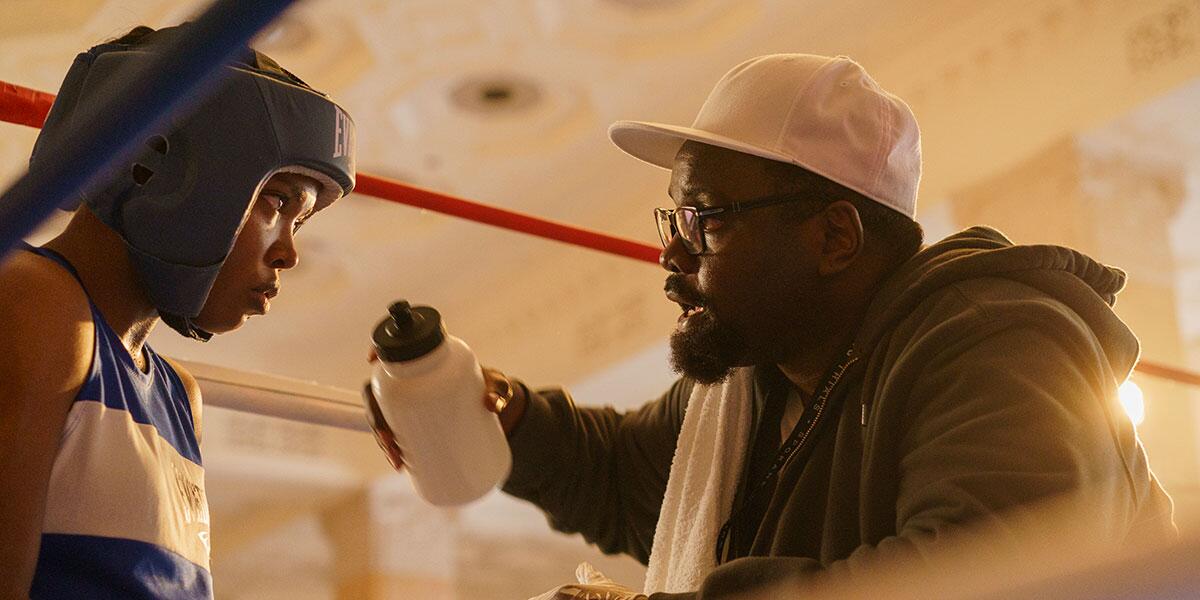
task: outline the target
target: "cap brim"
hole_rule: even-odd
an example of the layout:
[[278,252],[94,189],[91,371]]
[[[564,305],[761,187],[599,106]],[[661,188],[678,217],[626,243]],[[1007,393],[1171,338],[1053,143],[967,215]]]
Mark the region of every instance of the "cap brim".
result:
[[640,160],[668,170],[672,168],[677,153],[685,141],[693,141],[782,162],[794,164],[794,160],[786,155],[706,131],[692,128],[637,121],[619,121],[610,126],[608,131],[610,139],[619,149]]

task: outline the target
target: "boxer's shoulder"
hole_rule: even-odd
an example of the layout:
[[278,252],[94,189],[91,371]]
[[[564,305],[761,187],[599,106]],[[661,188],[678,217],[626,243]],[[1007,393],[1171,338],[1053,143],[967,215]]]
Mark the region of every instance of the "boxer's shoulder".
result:
[[50,258],[19,250],[11,253],[0,262],[0,308],[14,314],[26,314],[40,316],[55,316],[75,320],[81,318],[90,321],[90,310],[87,297],[80,284],[71,273]]
[[73,380],[83,378],[91,361],[91,352],[94,341],[94,326],[87,296],[72,274],[51,260],[28,252],[16,251],[0,262],[0,349],[0,369],[20,379],[34,379],[46,385],[61,384],[60,377]]

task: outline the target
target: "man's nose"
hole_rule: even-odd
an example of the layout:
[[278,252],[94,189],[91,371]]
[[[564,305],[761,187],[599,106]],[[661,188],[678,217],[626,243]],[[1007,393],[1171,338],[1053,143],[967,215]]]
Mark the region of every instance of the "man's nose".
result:
[[661,252],[659,258],[660,266],[669,272],[676,273],[684,273],[691,274],[696,272],[697,262],[697,257],[688,253],[683,246],[681,237],[677,235],[670,242]]

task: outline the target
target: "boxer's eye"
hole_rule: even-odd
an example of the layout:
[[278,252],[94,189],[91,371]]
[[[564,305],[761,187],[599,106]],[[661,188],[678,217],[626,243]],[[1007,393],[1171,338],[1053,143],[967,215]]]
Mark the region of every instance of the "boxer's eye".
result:
[[265,191],[260,194],[260,198],[265,199],[273,209],[278,212],[282,212],[282,211],[289,201],[289,198],[285,195],[277,192]]

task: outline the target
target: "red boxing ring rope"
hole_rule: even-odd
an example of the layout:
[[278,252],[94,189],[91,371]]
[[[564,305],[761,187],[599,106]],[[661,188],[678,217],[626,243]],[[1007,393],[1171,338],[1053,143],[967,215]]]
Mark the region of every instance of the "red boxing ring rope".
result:
[[434,211],[510,230],[657,264],[660,252],[658,248],[629,240],[471,201],[454,197],[412,186],[393,180],[359,172],[356,177],[355,193]]
[[[590,230],[435,192],[412,186],[393,180],[359,172],[354,193],[429,210],[534,236],[592,249],[602,252],[657,264],[660,250],[656,247]],[[54,100],[54,95],[0,81],[0,121],[40,128]],[[1142,361],[1135,366],[1135,370],[1149,376],[1200,387],[1200,374],[1157,363]]]
[[40,129],[56,96],[0,81],[0,120],[16,124],[24,125]]
[[[385,178],[359,172],[356,178],[355,193],[429,210],[473,221],[625,257],[657,264],[660,250],[656,247],[602,233],[430,191]],[[56,96],[51,94],[0,81],[0,121],[41,128]]]

